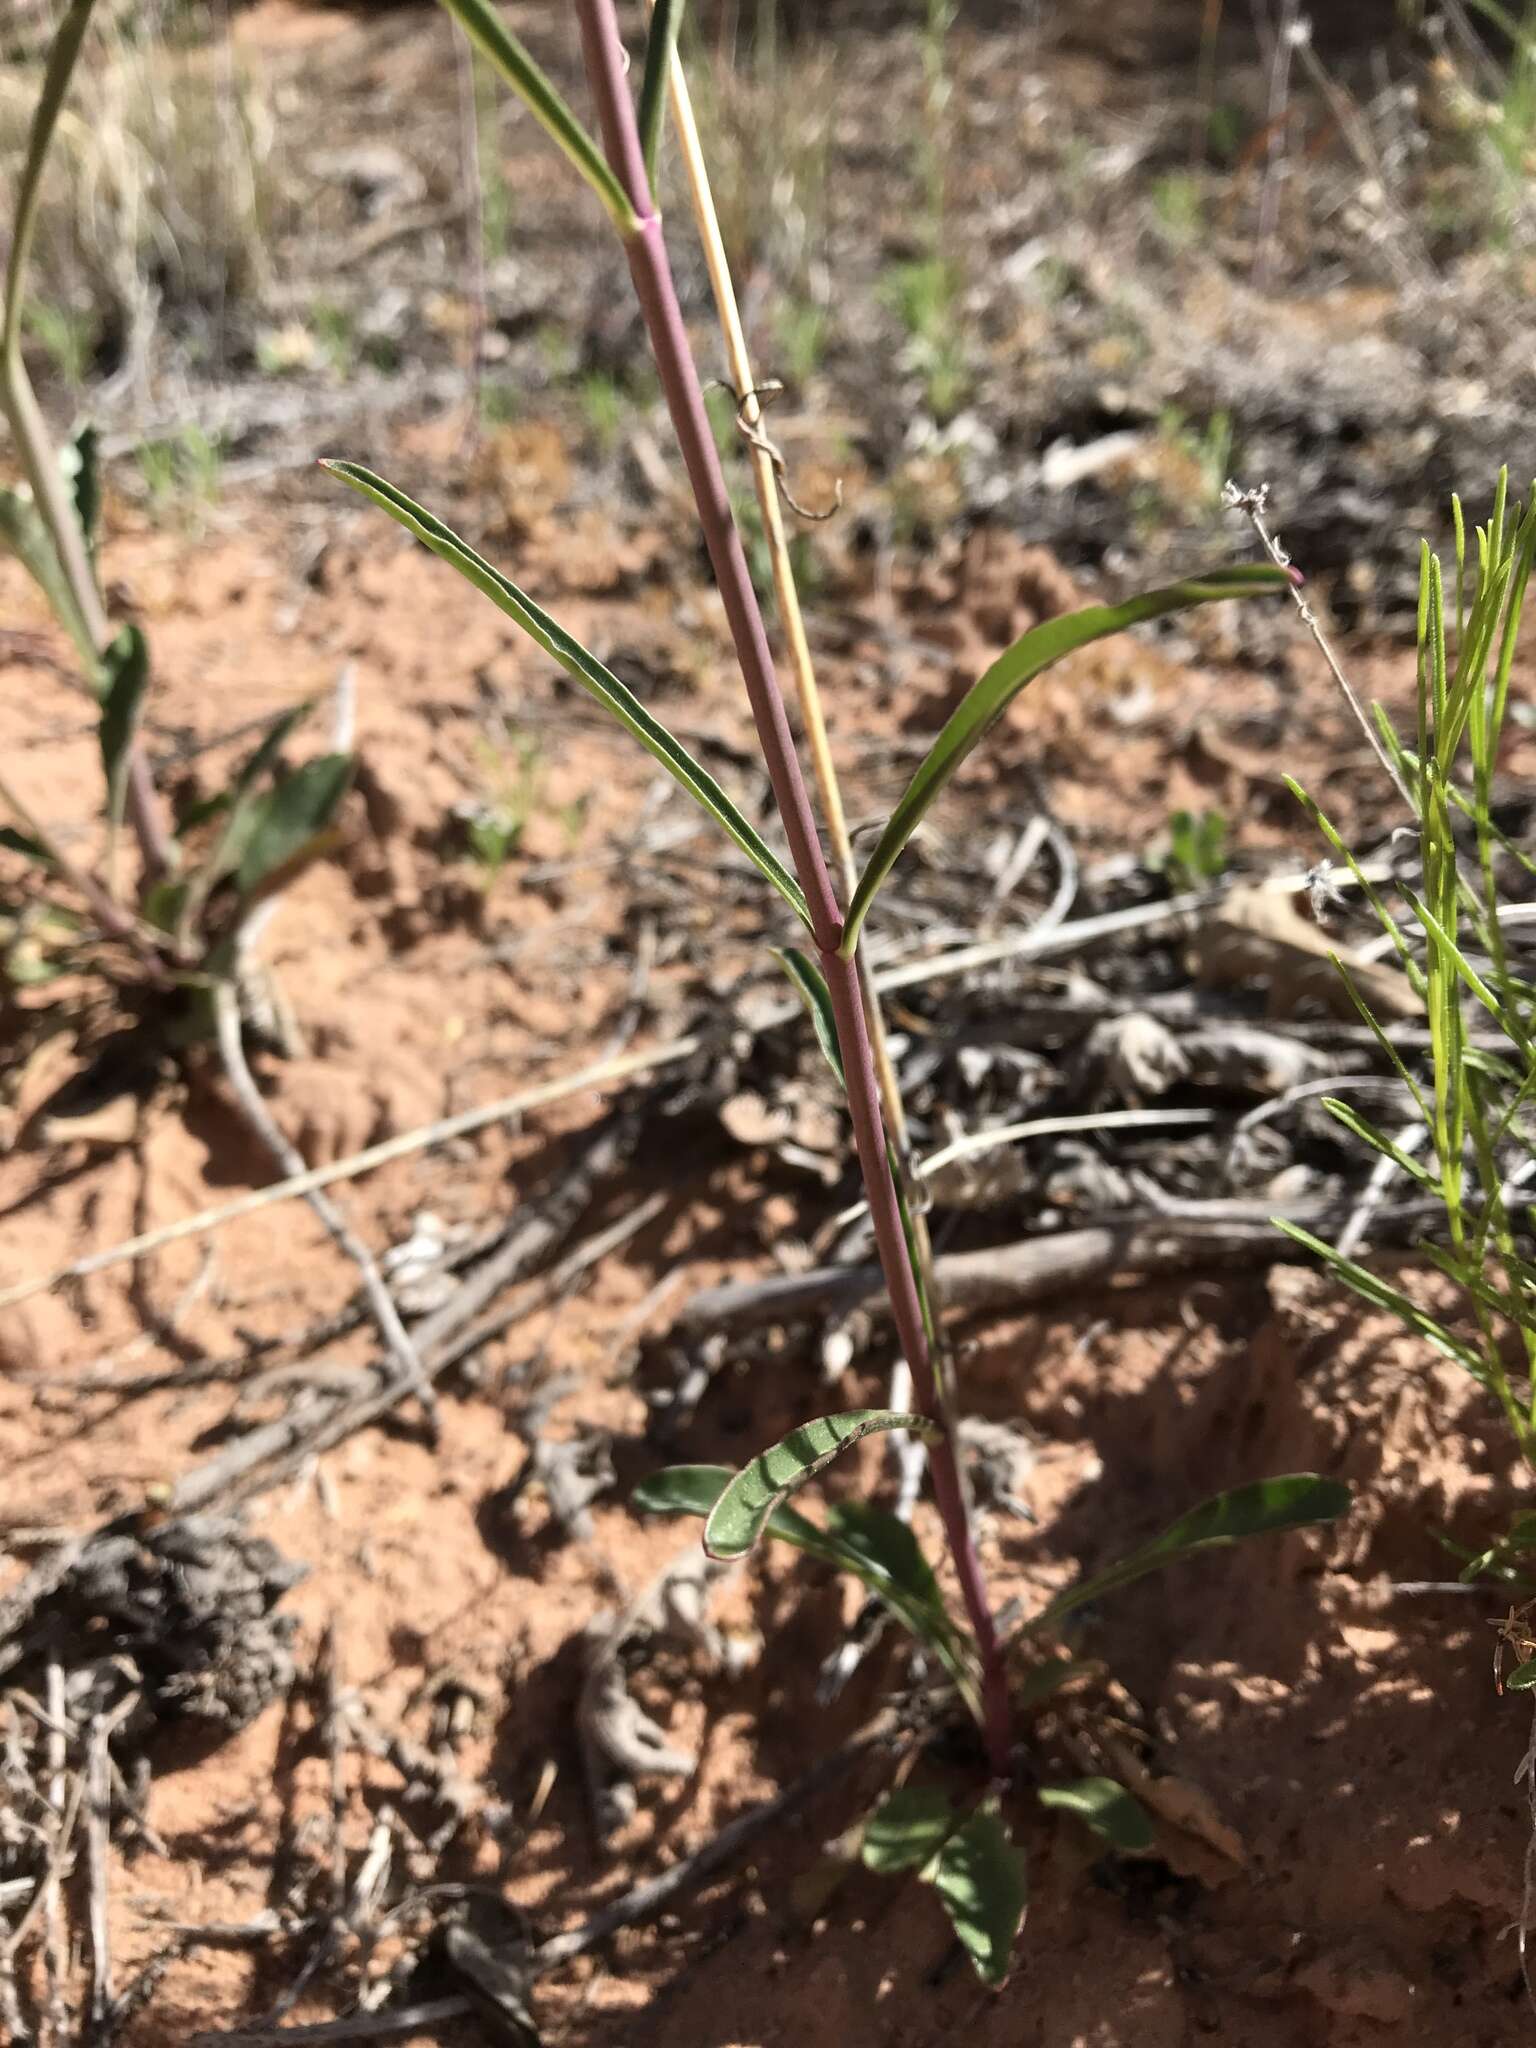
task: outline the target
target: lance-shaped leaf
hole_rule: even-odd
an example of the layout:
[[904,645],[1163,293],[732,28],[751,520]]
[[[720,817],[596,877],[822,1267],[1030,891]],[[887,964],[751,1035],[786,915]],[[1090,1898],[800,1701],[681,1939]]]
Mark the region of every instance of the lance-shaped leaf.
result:
[[[177,914],[185,934],[218,883],[239,868],[254,840],[271,816],[272,791],[264,785],[269,771],[275,770],[284,742],[313,707],[309,699],[280,712],[269,724],[259,743],[241,766],[232,785],[190,812],[179,823],[184,834],[223,812],[225,824],[213,848],[188,883]],[[337,803],[345,788],[345,778],[336,792]]]
[[1141,1853],[1151,1848],[1155,1834],[1145,1809],[1124,1787],[1109,1777],[1091,1776],[1078,1780],[1039,1788],[1038,1797],[1041,1805],[1070,1813],[1111,1846],[1123,1853]]
[[845,1447],[873,1433],[905,1429],[931,1438],[940,1434],[937,1424],[920,1414],[883,1410],[861,1410],[814,1419],[800,1426],[752,1460],[728,1484],[707,1517],[702,1539],[707,1554],[722,1561],[746,1556],[756,1544],[774,1512],[787,1495],[832,1461]]
[[[631,1493],[632,1505],[642,1513],[707,1517],[735,1475],[731,1467],[699,1464],[667,1467],[642,1479]],[[816,1525],[791,1507],[778,1507],[773,1513],[764,1533],[810,1552],[831,1558],[831,1548]]]
[[331,753],[309,761],[266,791],[251,808],[235,871],[235,884],[242,896],[251,896],[275,875],[296,861],[330,824],[350,784],[355,764],[351,753]]
[[321,464],[375,503],[490,599],[604,707],[645,747],[751,859],[806,924],[810,921],[801,887],[730,798],[626,686],[526,595],[430,513],[374,473],[347,461],[328,461]]
[[1438,1193],[1440,1183],[1422,1161],[1415,1158],[1352,1105],[1338,1098],[1324,1097],[1322,1107],[1354,1136],[1381,1154],[1428,1192]]
[[937,1579],[910,1525],[891,1512],[863,1500],[851,1499],[828,1504],[824,1530],[818,1532],[837,1546],[839,1554],[871,1590],[882,1597],[913,1634],[933,1649],[963,1688],[971,1667],[969,1641],[951,1619]]
[[1328,1522],[1350,1507],[1351,1493],[1343,1483],[1302,1473],[1258,1481],[1218,1495],[1185,1515],[1150,1543],[1065,1592],[1023,1626],[1030,1632],[1051,1628],[1080,1607],[1196,1551],[1232,1543],[1240,1538]]
[[1023,1854],[1013,1845],[994,1803],[989,1802],[962,1822],[947,1794],[937,1787],[903,1787],[889,1795],[866,1825],[861,1854],[867,1868],[880,1875],[894,1875],[916,1868],[922,1881],[933,1886],[980,1978],[991,1985],[1004,1979],[1027,1901],[1026,1866]]
[[137,626],[127,625],[118,633],[102,657],[102,690],[98,735],[107,789],[109,823],[114,831],[120,825],[123,813],[130,754],[148,682],[148,657],[145,639]]
[[940,733],[893,812],[860,879],[850,907],[841,948],[845,958],[852,955],[864,919],[878,891],[923,818],[963,762],[1017,696],[1038,675],[1075,650],[1141,622],[1214,601],[1273,592],[1290,587],[1289,573],[1268,565],[1237,565],[1155,590],[1116,605],[1095,606],[1046,622],[1024,635],[995,662],[970,689]]
[[646,49],[646,57],[638,108],[638,128],[642,144],[648,180],[654,191],[656,168],[665,116],[668,80],[683,11],[683,0],[655,0]]
[[997,1811],[989,1806],[977,1812],[945,1842],[925,1879],[932,1883],[979,1977],[988,1984],[999,1984],[1005,1976],[1027,1902],[1026,1862],[1022,1852],[1014,1846]]
[[23,484],[0,490],[0,545],[12,552],[41,589],[52,611],[70,636],[95,686],[99,656],[58,560],[52,537],[35,503],[29,487]]
[[608,211],[620,233],[627,236],[637,231],[640,223],[620,182],[595,141],[587,134],[567,102],[516,36],[507,27],[492,0],[441,0],[446,10],[458,21],[470,39],[559,146]]
[[1069,1683],[1080,1676],[1089,1676],[1100,1672],[1103,1667],[1090,1660],[1064,1657],[1049,1657],[1026,1672],[1024,1678],[1011,1689],[1016,1708],[1023,1713],[1044,1705]]

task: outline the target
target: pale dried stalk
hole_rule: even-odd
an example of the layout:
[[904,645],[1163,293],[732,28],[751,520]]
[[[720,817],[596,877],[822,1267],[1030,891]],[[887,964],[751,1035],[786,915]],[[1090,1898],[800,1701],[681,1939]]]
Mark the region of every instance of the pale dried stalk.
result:
[[[674,51],[669,74],[670,101],[684,170],[716,307],[729,370],[747,433],[748,458],[769,556],[776,606],[786,642],[825,830],[850,899],[857,883],[857,871],[785,527],[774,458],[759,432],[762,413],[754,371],[683,65]],[[879,997],[863,951],[856,963],[882,1111],[893,1148],[925,1296],[934,1311],[930,1338],[941,1387],[950,1380],[937,1281],[923,1193],[916,1175],[900,1083],[891,1058]],[[899,1436],[892,1446],[905,1474],[912,1463],[920,1474],[927,1448],[918,1440],[910,1447]]]
[[1222,493],[1226,508],[1244,513],[1273,564],[1292,573],[1291,596],[1301,618],[1324,659],[1368,743],[1410,813],[1414,808],[1413,797],[1332,647],[1305,593],[1290,556],[1276,534],[1272,534],[1267,523],[1268,483],[1249,490],[1228,479]]
[[[747,437],[748,458],[763,523],[778,611],[787,646],[826,831],[850,895],[857,880],[851,842],[789,548],[773,459],[759,438]],[[741,417],[749,428],[757,430],[763,420],[755,376],[683,67],[674,53],[671,66],[670,97],[684,169],[715,302],[732,383],[739,397]],[[906,1151],[907,1130],[900,1089],[892,1070],[878,1004],[865,980],[865,995],[884,1108],[899,1150]]]

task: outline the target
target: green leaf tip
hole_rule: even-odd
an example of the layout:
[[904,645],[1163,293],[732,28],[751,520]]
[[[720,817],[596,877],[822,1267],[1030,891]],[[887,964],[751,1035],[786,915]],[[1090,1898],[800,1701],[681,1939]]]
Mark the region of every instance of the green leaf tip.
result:
[[[785,1503],[774,1508],[762,1533],[857,1579],[915,1639],[927,1646],[949,1673],[966,1704],[979,1721],[981,1711],[973,1646],[949,1616],[939,1584],[911,1528],[895,1515],[864,1500],[830,1503],[822,1526]],[[643,1479],[630,1498],[641,1512],[707,1517],[736,1475],[729,1467],[674,1466]]]
[[1154,590],[1113,605],[1096,605],[1043,623],[1021,637],[974,684],[944,726],[891,815],[859,881],[848,912],[840,951],[851,958],[864,920],[881,886],[925,815],[962,764],[1021,691],[1042,672],[1076,650],[1140,623],[1210,602],[1276,592],[1291,587],[1287,570],[1267,564],[1238,564]]
[[655,0],[646,48],[645,66],[639,98],[637,122],[648,180],[654,192],[657,165],[664,122],[668,80],[683,12],[683,0]]
[[248,806],[239,805],[221,849],[241,895],[249,897],[306,854],[329,828],[352,782],[356,762],[350,753],[329,753],[310,760],[255,797]]
[[761,1453],[733,1477],[717,1499],[706,1520],[702,1543],[708,1556],[723,1561],[744,1557],[753,1549],[773,1515],[788,1494],[832,1461],[844,1448],[870,1434],[901,1429],[932,1438],[939,1433],[938,1424],[919,1414],[882,1410],[862,1410],[813,1419]]
[[1309,1474],[1294,1474],[1253,1482],[1215,1496],[1186,1514],[1146,1545],[1059,1595],[1043,1610],[1024,1624],[1026,1633],[1051,1628],[1078,1609],[1188,1554],[1250,1537],[1333,1521],[1350,1507],[1351,1490],[1341,1482]]
[[549,134],[602,203],[622,236],[636,233],[640,223],[625,190],[594,139],[589,136],[561,94],[521,42],[506,25],[492,0],[439,0],[474,45]]

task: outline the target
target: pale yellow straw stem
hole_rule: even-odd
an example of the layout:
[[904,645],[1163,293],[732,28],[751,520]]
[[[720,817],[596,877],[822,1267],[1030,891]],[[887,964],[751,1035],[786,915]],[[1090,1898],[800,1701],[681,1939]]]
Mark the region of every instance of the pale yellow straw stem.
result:
[[[847,891],[851,894],[857,878],[841,794],[790,556],[773,459],[764,445],[748,436],[748,455],[768,548],[777,610],[788,648],[801,715],[828,836]],[[680,59],[673,53],[670,77],[670,99],[686,178],[720,324],[731,380],[739,397],[741,418],[754,430],[762,418],[753,369],[686,79]],[[921,1277],[936,1319],[930,1334],[941,1378],[945,1377],[938,1327],[933,1256],[919,1187],[912,1169],[908,1131],[899,1083],[891,1060],[880,1007],[861,949],[857,963],[881,1100],[913,1228]]]

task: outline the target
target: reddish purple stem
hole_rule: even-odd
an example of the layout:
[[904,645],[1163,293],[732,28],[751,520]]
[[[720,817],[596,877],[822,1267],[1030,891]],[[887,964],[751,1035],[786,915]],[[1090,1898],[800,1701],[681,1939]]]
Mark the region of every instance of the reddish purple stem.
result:
[[[857,1152],[899,1341],[910,1364],[920,1409],[941,1423],[947,1421],[929,1350],[918,1291],[889,1162],[875,1070],[855,964],[838,953],[844,922],[801,771],[760,609],[738,535],[647,176],[612,0],[576,0],[586,70],[597,108],[605,151],[638,216],[639,228],[625,239],[627,258],[744,679],[766,765],[795,868],[809,907],[812,929],[834,1010]],[[1008,1774],[1010,1719],[1005,1667],[974,1541],[953,1439],[946,1428],[931,1449],[932,1486],[981,1658],[984,1737],[993,1774]]]

